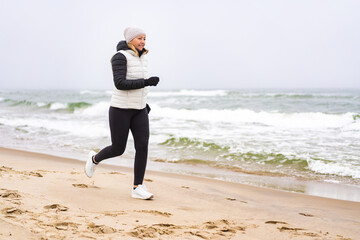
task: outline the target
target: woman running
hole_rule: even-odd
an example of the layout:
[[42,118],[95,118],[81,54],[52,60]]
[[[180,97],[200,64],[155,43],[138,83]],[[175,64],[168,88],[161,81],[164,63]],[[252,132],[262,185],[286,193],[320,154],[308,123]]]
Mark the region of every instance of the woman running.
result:
[[96,167],[103,160],[122,155],[125,150],[129,132],[129,129],[133,136],[135,148],[134,177],[134,185],[132,189],[132,198],[147,199],[153,198],[153,194],[149,192],[143,182],[146,168],[148,151],[149,129],[149,120],[148,115],[150,108],[147,103],[148,86],[156,86],[159,81],[159,77],[147,77],[147,60],[146,55],[149,51],[145,49],[146,35],[143,30],[135,27],[130,27],[125,29],[124,33],[125,41],[120,41],[117,46],[117,52],[111,59],[115,89],[112,95],[109,111],[109,121],[112,145],[106,147],[96,154],[94,151],[90,151],[85,167],[85,173],[90,179],[93,175]]

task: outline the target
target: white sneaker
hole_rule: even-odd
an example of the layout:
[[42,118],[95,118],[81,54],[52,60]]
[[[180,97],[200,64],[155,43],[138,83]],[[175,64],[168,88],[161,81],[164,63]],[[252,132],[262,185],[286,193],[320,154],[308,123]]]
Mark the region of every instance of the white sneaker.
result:
[[149,192],[145,184],[140,184],[137,186],[142,186],[142,187],[145,191]]
[[88,159],[87,159],[85,167],[85,171],[86,175],[90,178],[93,176],[96,166],[97,165],[93,163],[92,158],[96,153],[94,151],[90,151],[88,155]]
[[144,199],[149,199],[153,198],[153,194],[147,191],[146,186],[144,189],[144,185],[137,185],[139,186],[136,189],[132,189],[132,196],[133,198]]

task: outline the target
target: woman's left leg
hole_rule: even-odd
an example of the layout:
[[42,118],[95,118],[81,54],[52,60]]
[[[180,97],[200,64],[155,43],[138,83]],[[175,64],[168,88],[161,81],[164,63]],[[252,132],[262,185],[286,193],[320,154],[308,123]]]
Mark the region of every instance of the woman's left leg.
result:
[[146,108],[141,110],[132,118],[130,128],[133,136],[135,148],[136,154],[135,152],[134,173],[134,185],[136,186],[142,184],[144,178],[147,162],[148,151],[149,133],[149,122],[148,113]]

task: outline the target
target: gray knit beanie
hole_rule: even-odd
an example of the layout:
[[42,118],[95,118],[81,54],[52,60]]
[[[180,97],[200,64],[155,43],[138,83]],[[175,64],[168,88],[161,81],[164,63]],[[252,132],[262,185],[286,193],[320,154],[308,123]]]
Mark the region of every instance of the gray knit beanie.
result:
[[146,37],[145,31],[141,29],[136,27],[129,27],[124,30],[124,36],[127,43],[128,43],[136,37],[140,35],[145,35]]

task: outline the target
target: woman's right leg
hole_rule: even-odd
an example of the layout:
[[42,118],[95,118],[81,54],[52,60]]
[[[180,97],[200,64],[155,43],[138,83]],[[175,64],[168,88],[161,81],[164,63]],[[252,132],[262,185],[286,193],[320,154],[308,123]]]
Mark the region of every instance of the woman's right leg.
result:
[[95,155],[94,159],[96,163],[98,163],[106,159],[122,155],[125,150],[129,132],[131,119],[132,115],[132,110],[115,108],[116,107],[109,107],[109,121],[111,136],[112,145],[105,147],[100,152]]

